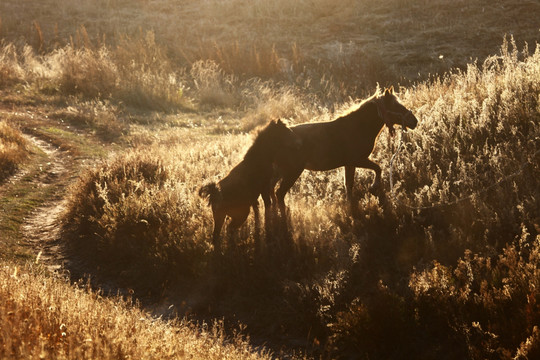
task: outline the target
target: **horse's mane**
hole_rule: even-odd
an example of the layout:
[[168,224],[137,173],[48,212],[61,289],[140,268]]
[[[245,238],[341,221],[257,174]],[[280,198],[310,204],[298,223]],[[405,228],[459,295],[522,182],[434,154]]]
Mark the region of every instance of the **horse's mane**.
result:
[[341,118],[346,117],[357,112],[358,111],[363,109],[371,104],[375,103],[382,94],[379,88],[377,88],[374,94],[358,102],[358,100],[353,100],[352,104],[344,109],[338,113],[336,118]]
[[244,157],[244,160],[259,159],[261,155],[267,153],[266,148],[268,145],[266,140],[266,136],[273,126],[286,126],[285,124],[281,125],[274,120],[269,123],[257,133],[257,135],[253,143],[247,151]]
[[371,103],[377,100],[383,94],[378,86],[374,94],[367,98],[361,101],[358,107],[359,108],[364,106],[368,103]]

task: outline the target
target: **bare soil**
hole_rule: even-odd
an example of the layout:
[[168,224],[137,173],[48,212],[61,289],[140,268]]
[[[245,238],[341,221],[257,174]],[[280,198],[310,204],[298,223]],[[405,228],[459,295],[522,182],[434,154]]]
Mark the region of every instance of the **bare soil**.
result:
[[[48,202],[34,210],[29,216],[25,218],[22,227],[23,237],[28,245],[36,252],[36,262],[44,263],[51,271],[59,271],[62,267],[64,257],[61,250],[60,239],[60,227],[59,220],[60,216],[65,209],[65,199],[54,199]],[[70,175],[70,170],[68,164],[71,160],[70,156],[53,145],[32,135],[24,134],[28,141],[47,155],[46,161],[41,167],[42,172],[33,178],[33,187],[38,191],[42,187],[56,183]]]

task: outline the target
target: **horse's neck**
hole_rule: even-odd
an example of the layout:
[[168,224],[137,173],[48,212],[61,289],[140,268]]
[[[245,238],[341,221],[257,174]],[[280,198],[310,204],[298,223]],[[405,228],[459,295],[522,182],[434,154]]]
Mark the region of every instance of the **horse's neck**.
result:
[[255,166],[265,166],[271,164],[273,160],[273,154],[265,149],[261,147],[256,146],[252,146],[247,152],[243,160],[248,164]]
[[358,115],[361,120],[362,131],[375,139],[376,139],[382,130],[384,125],[384,121],[380,118],[378,110],[377,104],[373,102],[370,102],[365,104],[358,110],[359,114]]

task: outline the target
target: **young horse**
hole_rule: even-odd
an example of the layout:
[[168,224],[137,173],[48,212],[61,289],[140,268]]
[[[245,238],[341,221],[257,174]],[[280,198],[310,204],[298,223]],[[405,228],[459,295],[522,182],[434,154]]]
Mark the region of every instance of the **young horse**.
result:
[[292,126],[291,130],[302,139],[300,149],[288,158],[277,163],[279,177],[273,182],[274,186],[281,177],[281,183],[277,191],[277,200],[273,194],[273,198],[278,202],[282,215],[285,210],[284,197],[300,175],[304,169],[323,171],[334,169],[341,166],[345,166],[345,183],[348,196],[351,200],[356,167],[371,169],[375,172],[375,179],[371,186],[374,190],[380,185],[381,169],[379,165],[368,159],[385,124],[393,135],[394,130],[392,126],[396,124],[413,129],[417,126],[418,121],[412,112],[399,103],[392,89],[385,89],[383,96],[374,95],[362,103],[358,109],[342,117],[330,122],[308,123]]
[[298,150],[300,142],[298,138],[282,121],[278,120],[270,122],[258,135],[242,161],[230,171],[228,175],[217,183],[210,183],[200,188],[199,195],[208,199],[213,212],[214,223],[213,238],[213,243],[216,250],[220,249],[219,237],[226,215],[232,219],[228,227],[233,230],[241,226],[247,218],[252,206],[257,220],[258,218],[258,196],[262,195],[265,206],[265,214],[269,215],[271,203],[271,185],[273,173],[273,164],[277,159],[281,159],[288,154]]

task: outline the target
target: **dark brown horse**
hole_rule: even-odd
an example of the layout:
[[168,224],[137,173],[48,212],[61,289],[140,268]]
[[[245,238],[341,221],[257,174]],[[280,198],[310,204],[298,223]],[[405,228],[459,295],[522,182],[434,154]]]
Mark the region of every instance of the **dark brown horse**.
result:
[[375,172],[375,178],[371,188],[375,189],[380,186],[381,170],[380,166],[369,159],[379,135],[385,124],[393,135],[393,125],[399,125],[413,129],[417,126],[418,121],[411,111],[400,104],[392,89],[385,89],[383,95],[376,94],[362,103],[359,108],[342,117],[329,122],[308,123],[292,126],[291,130],[302,140],[299,150],[287,158],[277,164],[279,177],[275,180],[274,185],[281,179],[276,195],[280,209],[283,215],[285,210],[284,197],[300,175],[304,169],[319,171],[325,171],[345,166],[345,181],[348,198],[352,199],[355,171],[356,167],[371,169]]
[[229,229],[233,230],[241,226],[247,218],[252,206],[257,220],[258,218],[258,196],[262,195],[265,206],[266,215],[269,214],[271,203],[271,190],[274,162],[285,157],[289,153],[298,151],[300,144],[298,137],[280,120],[271,122],[259,133],[242,161],[231,170],[229,174],[217,183],[210,183],[200,188],[199,195],[208,199],[213,212],[214,223],[213,242],[215,250],[221,249],[219,240],[221,229],[227,215],[231,218]]

